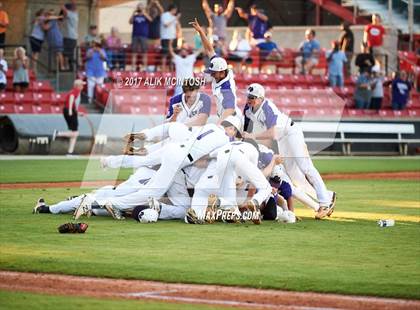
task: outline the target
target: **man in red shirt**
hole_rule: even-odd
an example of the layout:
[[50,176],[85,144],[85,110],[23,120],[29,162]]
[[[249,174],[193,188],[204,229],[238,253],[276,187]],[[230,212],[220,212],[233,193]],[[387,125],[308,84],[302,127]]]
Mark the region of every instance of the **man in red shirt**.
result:
[[372,16],[372,23],[366,26],[364,32],[363,42],[367,45],[371,53],[378,62],[382,64],[385,51],[382,47],[383,43],[383,39],[385,34],[385,30],[381,23],[381,18],[377,13]]
[[[69,131],[60,131],[54,130],[52,141],[53,141],[58,137],[66,137],[70,139],[70,141],[67,155],[71,156],[73,153],[78,135],[78,110],[80,102],[81,92],[83,88],[86,83],[78,79],[74,81],[74,86],[72,90],[67,94],[66,101],[63,110],[63,114],[68,127]],[[84,115],[80,112],[81,116]]]

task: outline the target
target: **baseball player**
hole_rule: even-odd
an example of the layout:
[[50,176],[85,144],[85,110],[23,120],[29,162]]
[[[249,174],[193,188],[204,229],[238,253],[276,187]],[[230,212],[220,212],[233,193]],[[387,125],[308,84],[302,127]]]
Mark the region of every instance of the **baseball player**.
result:
[[217,114],[219,118],[219,124],[230,115],[238,116],[240,119],[242,114],[237,105],[236,88],[233,72],[228,67],[226,60],[221,57],[217,57],[212,45],[206,36],[205,32],[196,19],[190,23],[195,30],[199,33],[202,43],[205,52],[210,59],[210,64],[208,68],[205,72],[211,75],[212,79],[212,92],[216,99],[217,110]]
[[182,88],[183,93],[172,97],[170,100],[167,115],[166,114],[167,121],[174,122],[179,122],[183,123],[187,126],[202,126],[206,124],[211,111],[211,98],[206,94],[199,92],[200,85],[196,82],[194,78],[184,80]]
[[[95,215],[108,215],[108,211],[101,208],[98,202],[105,200],[111,197],[118,197],[137,192],[143,186],[148,183],[151,178],[157,171],[146,167],[141,167],[124,182],[115,187],[113,186],[105,186],[88,194],[77,196],[67,200],[62,201],[56,204],[48,206],[43,198],[39,199],[32,213],[49,213],[56,214],[71,213],[75,211],[81,203],[86,203],[87,200],[91,201],[92,206],[91,213]],[[159,219],[180,219],[184,218],[186,209],[190,206],[190,198],[187,190],[185,186],[185,181],[184,176],[180,174],[175,178],[173,183],[166,193],[173,205],[163,204],[159,205]],[[150,205],[154,206],[152,200],[147,200],[147,208]],[[122,220],[122,214],[116,215]]]
[[[253,139],[268,139],[277,140],[279,152],[284,158],[284,165],[292,180],[300,178],[299,173],[303,174],[316,191],[317,199],[319,203],[316,213],[315,218],[320,219],[326,216],[330,216],[334,210],[336,199],[336,193],[328,191],[319,173],[313,164],[308,152],[307,148],[301,128],[296,124],[286,115],[280,112],[274,104],[269,100],[265,98],[265,91],[262,85],[254,83],[247,88],[247,103],[244,109],[245,118],[244,122],[245,126],[245,130],[250,132],[243,133],[245,137]],[[297,167],[298,172],[294,173]]]
[[[114,216],[122,211],[132,209],[136,206],[147,203],[149,197],[160,199],[172,184],[176,174],[184,168],[193,164],[200,159],[216,149],[228,143],[229,139],[224,130],[220,127],[213,124],[208,124],[195,130],[192,134],[190,138],[180,143],[170,143],[165,146],[159,151],[151,153],[146,156],[139,157],[138,164],[147,166],[161,164],[160,168],[147,184],[135,193],[120,197],[113,197],[101,204]],[[90,211],[92,202],[88,201],[81,204],[75,212],[80,216]]]
[[[252,219],[255,224],[260,224],[261,221],[259,211],[259,207],[269,196],[271,192],[271,187],[267,180],[257,166],[259,154],[256,145],[246,142],[234,141],[209,155],[216,158],[216,162],[209,165],[206,172],[203,174],[195,188],[195,192],[192,199],[191,208],[187,210],[185,221],[188,223],[203,223],[203,219],[207,216],[208,207],[214,207],[215,204],[218,208],[229,210],[236,210],[237,206],[236,184],[237,176],[241,176],[245,180],[249,181],[257,190],[255,194],[240,207],[253,213]],[[218,196],[215,200],[212,194]]]

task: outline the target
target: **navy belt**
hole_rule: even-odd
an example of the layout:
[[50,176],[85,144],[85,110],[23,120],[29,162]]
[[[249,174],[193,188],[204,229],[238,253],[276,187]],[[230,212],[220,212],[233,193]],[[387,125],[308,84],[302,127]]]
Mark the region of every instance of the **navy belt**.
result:
[[192,162],[194,161],[192,156],[190,155],[192,154],[188,154],[187,156],[191,163]]
[[294,124],[294,122],[292,120],[290,126],[293,126]]

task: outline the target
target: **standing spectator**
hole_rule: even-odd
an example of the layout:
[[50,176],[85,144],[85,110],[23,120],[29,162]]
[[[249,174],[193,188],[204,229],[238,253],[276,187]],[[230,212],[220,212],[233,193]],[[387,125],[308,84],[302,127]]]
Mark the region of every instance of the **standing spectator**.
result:
[[354,36],[353,32],[350,28],[350,24],[347,22],[343,22],[341,25],[341,31],[342,31],[339,38],[339,44],[340,50],[344,52],[346,55],[347,61],[345,65],[345,75],[350,77],[351,73],[351,63],[354,51]]
[[379,14],[372,14],[372,23],[366,26],[364,30],[363,42],[366,44],[369,49],[369,51],[374,57],[378,61],[383,64],[383,56],[384,50],[382,49],[384,34],[385,36],[385,30],[381,23],[381,19]]
[[250,8],[250,14],[246,13],[242,8],[238,7],[236,9],[240,17],[248,21],[249,32],[251,32],[253,41],[255,42],[250,42],[256,45],[264,40],[264,35],[269,28],[268,17],[260,11],[254,3]]
[[344,81],[343,70],[344,64],[348,61],[344,52],[340,48],[338,41],[331,41],[332,50],[327,52],[326,56],[328,64],[328,74],[329,82],[331,87],[344,87]]
[[111,30],[110,34],[106,40],[107,53],[108,65],[111,71],[117,68],[117,63],[118,65],[119,70],[124,70],[125,66],[125,55],[121,39],[119,36],[118,30],[116,27],[112,27]]
[[78,34],[78,24],[79,18],[78,13],[76,9],[76,5],[73,3],[67,3],[62,7],[63,21],[63,38],[64,52],[64,56],[67,62],[69,70],[73,71],[74,66],[75,62],[75,50],[77,46]]
[[169,52],[172,58],[172,62],[174,63],[176,73],[177,83],[174,94],[175,95],[182,93],[182,86],[181,82],[186,79],[193,78],[194,76],[193,69],[194,71],[194,65],[196,61],[197,56],[201,53],[201,50],[195,52],[189,55],[188,51],[184,48],[180,48],[179,54],[174,53],[172,45],[169,45]]
[[166,71],[167,56],[169,53],[169,45],[172,45],[173,48],[176,48],[177,28],[181,14],[177,12],[177,7],[174,5],[170,5],[167,11],[161,15],[161,26],[160,30],[161,34],[162,68],[162,71]]
[[33,62],[32,66],[36,71],[36,63],[38,59],[39,55],[41,51],[43,42],[45,38],[45,33],[42,26],[44,24],[45,18],[44,13],[44,9],[41,9],[36,12],[35,17],[33,21],[33,29],[32,31],[29,39],[32,53],[31,57]]
[[312,68],[316,66],[319,62],[320,44],[315,38],[316,34],[313,29],[307,29],[305,32],[305,40],[301,43],[299,47],[300,55],[295,60],[296,65],[299,70],[302,74],[311,73]]
[[29,75],[28,71],[29,65],[29,61],[24,48],[23,47],[19,47],[14,50],[13,69],[13,85],[16,92],[24,92],[28,88],[29,84]]
[[355,89],[354,97],[356,109],[365,109],[369,108],[371,97],[371,86],[370,73],[368,72],[362,72],[359,76],[356,82],[356,91]]
[[129,20],[129,24],[133,25],[132,30],[132,42],[131,46],[132,50],[132,71],[136,71],[137,54],[142,52],[142,61],[144,68],[147,68],[147,58],[148,46],[147,42],[149,34],[149,23],[153,20],[145,10],[142,4],[138,4],[135,10]]
[[214,9],[213,13],[211,10],[207,0],[202,0],[202,6],[206,16],[212,29],[212,34],[218,36],[221,41],[226,42],[227,27],[227,23],[231,16],[234,10],[234,0],[229,0],[226,10],[224,10],[223,6],[219,3],[214,4],[213,9]]
[[392,109],[395,110],[403,110],[406,106],[408,102],[409,96],[412,86],[410,82],[409,80],[408,82],[408,76],[406,71],[402,71],[393,79],[392,84]]
[[49,46],[49,51],[51,54],[56,56],[57,66],[60,70],[64,70],[63,46],[63,37],[58,24],[58,20],[62,17],[54,15],[54,9],[47,12],[45,21],[43,27],[47,34],[46,38]]
[[373,56],[368,52],[368,50],[367,46],[363,43],[361,45],[361,53],[357,55],[355,61],[355,65],[359,67],[359,73],[367,72],[371,73],[371,69],[375,64],[375,60]]
[[6,36],[6,32],[9,25],[9,18],[7,12],[2,9],[2,2],[0,2],[0,48],[1,48],[5,46]]
[[88,34],[84,37],[83,44],[86,48],[89,48],[93,46],[93,42],[98,39],[98,35],[97,26],[95,25],[90,25],[89,28]]
[[384,95],[383,85],[384,81],[384,76],[381,74],[379,65],[376,65],[372,67],[372,79],[371,84],[372,90],[370,106],[369,108],[378,111],[381,109],[382,102]]
[[[67,94],[66,99],[65,105],[63,109],[63,115],[67,124],[69,131],[59,131],[55,130],[52,137],[52,141],[55,141],[56,137],[66,137],[70,139],[67,155],[71,156],[73,154],[78,135],[78,112],[80,104],[81,92],[85,84],[86,83],[79,79],[74,81],[74,86],[72,90]],[[82,117],[83,115],[81,112],[80,114]]]
[[5,91],[7,84],[7,78],[6,74],[8,69],[8,65],[6,60],[4,58],[4,51],[1,47],[0,50],[0,93]]
[[160,31],[161,15],[163,14],[164,10],[162,6],[159,1],[160,0],[151,0],[149,3],[147,10],[152,20],[149,25],[149,36],[148,36],[151,45],[159,45],[160,47]]
[[106,60],[106,54],[104,50],[101,45],[101,43],[98,39],[93,42],[93,47],[87,51],[86,71],[88,91],[88,95],[89,103],[92,103],[95,85],[103,85],[104,79],[107,75],[104,67],[104,63]]

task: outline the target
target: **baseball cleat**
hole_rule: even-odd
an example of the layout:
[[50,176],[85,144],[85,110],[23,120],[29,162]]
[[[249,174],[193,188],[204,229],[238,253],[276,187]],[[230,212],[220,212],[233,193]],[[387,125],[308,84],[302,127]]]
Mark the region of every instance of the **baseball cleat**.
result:
[[79,219],[82,215],[87,215],[85,216],[90,217],[92,214],[92,205],[93,199],[89,196],[91,195],[83,195],[83,196],[79,205],[76,209],[73,216],[75,220]]
[[43,198],[39,198],[34,208],[33,209],[32,213],[35,214],[39,213],[41,207],[44,206],[45,206],[45,200]]
[[332,197],[331,203],[329,207],[329,212],[328,210],[327,216],[330,217],[334,211],[336,203],[337,197],[337,196],[336,192],[333,192]]
[[148,201],[149,208],[155,210],[159,215],[161,211],[161,205],[159,201],[156,198],[150,197],[149,196]]
[[113,218],[117,220],[124,220],[125,218],[122,214],[121,210],[120,210],[116,208],[110,203],[106,203],[104,207]]
[[252,222],[257,225],[261,224],[261,213],[259,209],[259,205],[257,201],[254,199],[250,200],[249,199],[246,203],[247,209],[252,215]]
[[327,215],[330,210],[329,206],[320,206],[320,208],[318,210],[315,214],[315,219],[321,219],[327,216]]
[[186,214],[184,219],[185,223],[190,224],[203,224],[203,221],[199,219],[197,215],[196,214],[195,210],[193,208],[189,208],[188,210],[187,208]]

